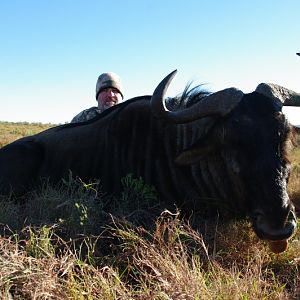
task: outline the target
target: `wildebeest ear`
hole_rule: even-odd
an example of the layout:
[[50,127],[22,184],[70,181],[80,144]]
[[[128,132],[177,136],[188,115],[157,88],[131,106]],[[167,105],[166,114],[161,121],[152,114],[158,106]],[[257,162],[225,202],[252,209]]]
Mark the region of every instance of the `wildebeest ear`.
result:
[[206,156],[216,150],[217,145],[211,139],[207,139],[203,138],[196,143],[190,147],[184,150],[179,154],[177,156],[175,159],[175,163],[179,165],[188,165],[196,163]]

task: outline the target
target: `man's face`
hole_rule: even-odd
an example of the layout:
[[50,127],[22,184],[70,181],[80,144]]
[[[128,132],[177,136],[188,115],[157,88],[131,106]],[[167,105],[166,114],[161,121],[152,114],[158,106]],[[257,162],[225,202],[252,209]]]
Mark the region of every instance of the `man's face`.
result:
[[104,110],[117,104],[122,101],[122,96],[118,90],[112,87],[110,87],[102,90],[99,94],[97,99],[98,103],[98,108],[103,111]]

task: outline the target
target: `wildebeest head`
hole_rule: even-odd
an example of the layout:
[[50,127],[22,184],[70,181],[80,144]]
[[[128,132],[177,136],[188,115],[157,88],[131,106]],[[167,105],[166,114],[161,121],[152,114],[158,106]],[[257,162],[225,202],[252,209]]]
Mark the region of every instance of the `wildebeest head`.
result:
[[233,88],[224,90],[208,96],[189,108],[181,111],[168,111],[163,101],[166,90],[175,74],[175,70],[163,80],[154,92],[152,99],[153,113],[159,118],[163,119],[167,122],[180,123],[194,123],[207,116],[216,116],[213,120],[214,124],[208,134],[201,137],[176,157],[177,164],[182,165],[200,164],[209,157],[216,156],[214,168],[219,168],[214,174],[224,174],[227,178],[223,180],[228,186],[223,188],[230,192],[225,193],[224,197],[233,197],[227,200],[232,201],[250,217],[255,231],[260,238],[270,240],[284,240],[291,237],[296,227],[296,218],[294,208],[287,193],[287,184],[290,168],[290,164],[287,157],[287,152],[292,130],[292,126],[281,111],[283,103],[287,102],[291,105],[300,99],[299,95],[275,85],[265,84],[260,85],[254,93],[244,94],[239,90]]

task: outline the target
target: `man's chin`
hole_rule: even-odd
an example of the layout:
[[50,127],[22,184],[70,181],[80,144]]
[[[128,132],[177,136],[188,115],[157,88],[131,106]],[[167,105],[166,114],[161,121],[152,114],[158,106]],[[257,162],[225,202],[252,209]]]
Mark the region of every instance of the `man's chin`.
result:
[[115,105],[116,105],[116,103],[112,101],[110,102],[106,102],[104,106],[105,109],[109,108]]

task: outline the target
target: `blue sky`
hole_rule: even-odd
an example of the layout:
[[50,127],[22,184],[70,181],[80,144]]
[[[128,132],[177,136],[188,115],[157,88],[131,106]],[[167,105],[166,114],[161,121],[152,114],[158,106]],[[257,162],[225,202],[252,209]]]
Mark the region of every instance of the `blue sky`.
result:
[[103,72],[112,71],[118,73],[124,81],[126,99],[140,95],[151,94],[162,78],[174,69],[179,70],[169,90],[169,96],[175,95],[183,90],[187,82],[193,80],[195,84],[206,83],[206,87],[212,91],[234,86],[246,92],[252,92],[260,82],[273,82],[299,92],[300,58],[295,53],[300,51],[300,0],[253,0],[249,1],[235,0],[220,1],[182,0],[118,0],[114,1],[90,0],[11,0],[0,2],[0,121],[17,121],[61,123],[70,121],[74,115],[83,109],[96,105],[95,96],[95,85],[98,75]]

